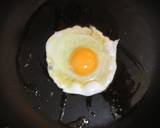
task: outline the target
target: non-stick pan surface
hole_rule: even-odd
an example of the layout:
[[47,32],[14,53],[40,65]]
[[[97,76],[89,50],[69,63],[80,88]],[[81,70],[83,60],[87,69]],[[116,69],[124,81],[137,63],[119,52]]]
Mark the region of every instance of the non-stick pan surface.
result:
[[[119,1],[114,0],[102,1],[33,1],[24,1],[14,2],[7,6],[9,9],[1,22],[3,24],[1,32],[1,79],[2,109],[6,115],[2,119],[6,118],[9,123],[15,127],[35,127],[39,128],[58,127],[138,127],[146,126],[144,124],[145,120],[149,119],[151,114],[157,101],[154,83],[156,78],[156,68],[158,61],[158,40],[156,26],[157,20],[155,11],[152,12],[147,3],[132,1],[127,1],[123,0]],[[47,65],[45,60],[46,56],[45,49],[45,45],[46,41],[54,32],[77,24],[83,26],[94,25],[106,35],[113,39],[120,39],[117,55],[117,60],[118,68],[114,79],[111,85],[105,92],[89,97],[74,95],[64,94],[49,77],[46,69]],[[152,110],[151,113],[147,110]],[[151,102],[154,106],[150,105]]]

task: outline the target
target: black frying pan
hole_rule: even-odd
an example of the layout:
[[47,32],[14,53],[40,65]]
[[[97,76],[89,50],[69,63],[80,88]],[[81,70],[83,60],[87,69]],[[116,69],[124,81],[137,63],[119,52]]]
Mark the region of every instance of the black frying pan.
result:
[[[156,77],[158,78],[158,51],[158,19],[158,6],[152,2],[119,0],[85,1],[75,1],[71,0],[67,1],[59,0],[60,1],[48,0],[25,0],[23,1],[15,1],[5,2],[1,5],[2,15],[0,24],[1,28],[0,39],[1,44],[0,51],[0,74],[1,90],[1,118],[13,127],[41,128],[66,127],[78,128],[95,127],[131,128],[152,126],[157,122],[153,116],[157,112],[158,104],[158,90]],[[45,60],[46,56],[45,49],[45,45],[46,41],[54,32],[77,24],[83,26],[94,25],[107,36],[114,40],[120,38],[117,55],[117,60],[118,68],[114,80],[108,89],[104,92],[91,97],[87,97],[76,95],[70,95],[62,92],[49,77],[46,69],[47,65]]]

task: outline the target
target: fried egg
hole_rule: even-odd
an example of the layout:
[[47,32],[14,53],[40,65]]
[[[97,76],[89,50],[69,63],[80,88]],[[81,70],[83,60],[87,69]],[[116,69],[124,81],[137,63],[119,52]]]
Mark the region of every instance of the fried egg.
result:
[[112,81],[117,68],[116,61],[116,55],[118,40],[113,41],[109,39],[109,37],[104,36],[101,32],[92,26],[88,27],[72,26],[74,27],[67,28],[63,30],[55,32],[54,34],[50,36],[46,43],[46,59],[48,67],[48,73],[55,83],[60,88],[65,92],[71,94],[77,94],[85,96],[90,96],[99,93],[107,89],[107,88]]

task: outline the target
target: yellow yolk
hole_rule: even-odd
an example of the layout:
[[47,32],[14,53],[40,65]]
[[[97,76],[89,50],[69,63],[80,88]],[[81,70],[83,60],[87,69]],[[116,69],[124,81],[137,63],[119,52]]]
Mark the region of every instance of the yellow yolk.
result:
[[96,69],[97,65],[97,57],[96,55],[91,49],[87,48],[78,48],[74,50],[70,57],[70,63],[72,68],[75,73],[81,76],[85,76],[90,74]]

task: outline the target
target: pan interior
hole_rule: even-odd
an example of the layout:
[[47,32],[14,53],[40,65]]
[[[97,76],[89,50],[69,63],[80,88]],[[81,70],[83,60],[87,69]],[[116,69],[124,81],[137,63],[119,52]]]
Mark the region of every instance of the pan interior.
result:
[[[133,44],[138,46],[141,42],[147,42],[148,40],[140,31],[139,33],[134,29],[138,29],[137,24],[139,24],[139,15],[132,13],[121,5],[117,7],[111,2],[106,3],[106,7],[97,7],[95,3],[91,5],[88,3],[84,4],[83,2],[72,2],[64,3],[60,6],[58,3],[48,2],[41,6],[32,16],[26,26],[26,30],[24,37],[19,46],[19,49],[17,57],[17,65],[19,76],[24,84],[24,91],[28,100],[32,105],[34,110],[40,113],[47,118],[54,120],[74,128],[77,127],[104,127],[111,124],[120,118],[124,117],[132,111],[143,97],[148,88],[148,82],[149,80],[146,74],[145,67],[135,53],[134,55],[136,47],[132,47]],[[49,77],[47,70],[45,47],[47,39],[56,31],[72,26],[75,25],[87,26],[92,25],[96,27],[104,33],[104,35],[108,36],[112,39],[120,39],[117,55],[117,62],[118,68],[114,80],[106,91],[100,94],[95,95],[91,97],[87,97],[76,95],[71,95],[63,93]],[[130,22],[131,19],[138,22]],[[136,44],[134,37],[137,37]],[[130,7],[127,3],[126,7]],[[143,41],[140,37],[143,36]]]

